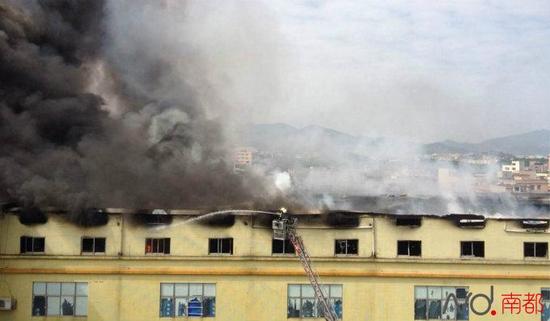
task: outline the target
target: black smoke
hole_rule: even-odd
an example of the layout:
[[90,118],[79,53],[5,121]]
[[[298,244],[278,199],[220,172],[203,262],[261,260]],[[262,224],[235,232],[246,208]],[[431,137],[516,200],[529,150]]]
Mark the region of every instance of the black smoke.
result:
[[[79,211],[84,208],[107,207],[155,208],[206,206],[266,202],[267,192],[262,180],[252,175],[238,175],[233,172],[223,131],[223,121],[208,117],[196,92],[197,85],[209,87],[207,82],[186,81],[185,72],[174,76],[174,62],[163,48],[151,48],[132,36],[140,33],[139,22],[131,22],[127,35],[115,37],[106,19],[117,19],[108,3],[102,0],[50,0],[18,1],[0,0],[0,161],[0,194],[25,206],[52,206]],[[105,73],[102,80],[110,84],[106,94],[91,90],[92,75],[99,65]],[[127,1],[125,10],[158,5],[147,1]],[[189,49],[189,55],[181,55],[177,58],[192,65],[201,60]],[[120,105],[114,106],[108,102],[114,97]],[[117,43],[121,39],[128,39],[128,44]],[[215,92],[209,90],[208,95],[215,96]],[[157,10],[171,10],[161,7]]]

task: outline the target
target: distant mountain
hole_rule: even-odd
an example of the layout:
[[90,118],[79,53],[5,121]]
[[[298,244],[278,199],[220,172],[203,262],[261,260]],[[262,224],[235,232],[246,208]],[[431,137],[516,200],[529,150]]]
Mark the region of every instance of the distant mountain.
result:
[[370,146],[379,142],[379,139],[372,139],[359,136],[355,136],[332,129],[319,126],[309,126],[302,128],[298,128],[282,123],[275,123],[273,124],[252,124],[241,128],[239,135],[243,144],[253,147],[264,152],[270,152],[281,155],[288,158],[298,158],[317,159],[327,163],[335,163],[352,158],[361,157],[360,155]]
[[[242,127],[239,134],[243,143],[262,151],[278,153],[286,153],[293,156],[307,155],[309,157],[320,157],[329,159],[337,159],[352,155],[354,156],[370,154],[374,152],[380,153],[380,150],[391,148],[404,150],[408,146],[413,150],[416,144],[407,142],[399,142],[393,139],[381,138],[371,138],[352,135],[332,129],[319,126],[310,126],[298,128],[282,123],[275,123],[271,124],[252,124]],[[502,153],[516,155],[545,155],[550,154],[550,130],[537,130],[528,133],[513,135],[486,140],[479,143],[465,143],[449,140],[422,145],[426,154],[441,153]]]
[[480,153],[484,152],[495,153],[503,153],[517,155],[545,155],[550,154],[550,130],[538,130],[522,134],[508,136],[486,140],[479,143],[464,143],[448,140],[424,145],[425,152],[429,154],[436,153]]
[[309,126],[302,128],[296,128],[286,124],[277,123],[273,124],[259,124],[249,125],[241,134],[247,145],[266,151],[283,151],[296,152],[297,154],[314,152],[319,150],[320,148],[341,150],[354,146],[359,142],[360,138],[331,129],[318,126]]

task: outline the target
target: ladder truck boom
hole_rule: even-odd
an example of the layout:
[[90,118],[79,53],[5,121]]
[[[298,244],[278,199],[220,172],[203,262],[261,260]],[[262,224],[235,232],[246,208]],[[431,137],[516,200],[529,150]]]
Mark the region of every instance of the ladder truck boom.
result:
[[313,289],[317,300],[321,306],[325,320],[330,321],[337,321],[337,317],[335,312],[331,307],[320,286],[319,276],[312,267],[311,260],[301,237],[296,232],[295,226],[296,222],[296,218],[280,216],[280,218],[273,220],[272,224],[273,230],[273,238],[279,240],[290,240],[295,250],[296,254],[299,258],[302,265]]

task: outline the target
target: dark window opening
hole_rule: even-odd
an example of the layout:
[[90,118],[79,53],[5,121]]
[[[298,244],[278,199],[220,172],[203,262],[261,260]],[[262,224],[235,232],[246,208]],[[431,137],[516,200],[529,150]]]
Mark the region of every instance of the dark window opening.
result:
[[461,256],[466,257],[484,257],[484,242],[482,241],[462,241],[461,244]]
[[209,239],[209,254],[233,254],[233,238],[216,238],[214,239]]
[[82,247],[81,252],[84,253],[105,253],[105,249],[106,239],[104,238],[99,238],[86,237],[82,238]]
[[40,295],[42,296],[35,296],[33,297],[32,310],[32,315],[35,316],[45,316],[46,314],[46,299],[45,295]]
[[290,240],[287,239],[283,240],[279,240],[273,239],[272,242],[272,254],[295,254],[295,250]]
[[170,238],[147,238],[146,240],[145,251],[146,254],[170,254]]
[[421,256],[421,241],[403,240],[397,242],[397,255],[404,256]]
[[421,226],[422,218],[420,217],[403,216],[401,217],[397,217],[395,221],[396,226],[402,226],[417,227]]
[[45,248],[45,238],[43,237],[35,237],[21,236],[20,241],[20,253],[43,253]]
[[524,242],[524,257],[544,258],[547,257],[548,247],[548,243],[542,243],[544,242],[539,243],[533,242]]
[[342,254],[346,255],[353,254],[355,255],[358,254],[358,240],[356,239],[348,239],[344,240],[335,240],[335,254]]

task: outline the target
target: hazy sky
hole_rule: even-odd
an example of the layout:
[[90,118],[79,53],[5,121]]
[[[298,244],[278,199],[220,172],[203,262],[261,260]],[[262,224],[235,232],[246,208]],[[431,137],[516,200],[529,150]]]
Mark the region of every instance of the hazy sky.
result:
[[279,84],[275,88],[279,97],[264,108],[249,115],[257,122],[286,122],[297,126],[322,125],[352,133],[374,136],[404,136],[417,141],[431,141],[445,139],[472,141],[550,127],[550,1],[289,1],[264,1],[265,19],[278,33],[272,40],[277,51],[264,53],[273,59]]

